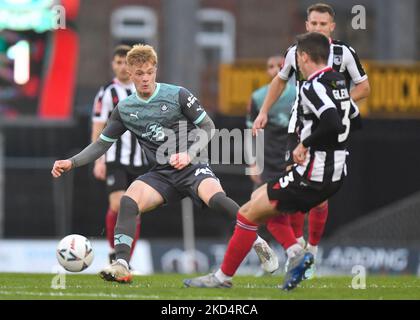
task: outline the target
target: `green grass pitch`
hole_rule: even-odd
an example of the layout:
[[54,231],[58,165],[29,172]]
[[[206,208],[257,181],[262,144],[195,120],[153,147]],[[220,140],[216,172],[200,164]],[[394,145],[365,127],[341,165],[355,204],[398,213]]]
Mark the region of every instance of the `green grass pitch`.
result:
[[208,289],[184,288],[182,282],[186,275],[172,274],[159,274],[148,276],[135,276],[132,284],[128,285],[106,282],[95,275],[66,275],[65,280],[66,289],[52,289],[51,284],[55,274],[46,274],[0,273],[0,300],[21,299],[97,299],[176,300],[261,300],[284,299],[367,299],[420,299],[420,278],[412,276],[366,276],[366,289],[351,289],[351,277],[320,277],[302,282],[300,286],[291,292],[283,292],[278,287],[282,282],[282,276],[265,276],[261,277],[243,276],[234,277],[234,287],[230,289]]

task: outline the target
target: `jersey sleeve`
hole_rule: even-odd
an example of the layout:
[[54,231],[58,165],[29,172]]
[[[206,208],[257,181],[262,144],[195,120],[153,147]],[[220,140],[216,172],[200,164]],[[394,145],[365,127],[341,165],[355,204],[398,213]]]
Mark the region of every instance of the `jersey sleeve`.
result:
[[118,107],[118,105],[113,111],[105,127],[100,136],[100,140],[101,139],[107,142],[116,142],[118,139],[127,129],[124,124],[121,118]]
[[196,125],[199,125],[206,115],[206,111],[204,109],[200,104],[198,99],[190,92],[186,89],[181,87],[179,94],[179,102],[181,109],[182,113],[186,116],[186,118]]
[[332,108],[336,109],[335,103],[330,98],[327,93],[327,88],[321,83],[316,80],[315,79],[312,83],[308,83],[303,86],[301,91],[301,95],[303,103],[315,114],[317,118],[321,117],[322,113],[328,109]]
[[290,78],[292,77],[296,70],[296,45],[289,47],[285,54],[285,57],[283,65],[278,74],[278,76],[282,79],[286,81]]
[[358,56],[354,49],[351,47],[343,46],[343,59],[347,70],[352,80],[355,84],[362,82],[367,79],[367,75],[361,64]]
[[105,123],[108,119],[109,115],[113,108],[112,99],[111,95],[109,90],[106,90],[106,88],[102,87],[97,94],[95,98],[94,103],[92,114],[92,121],[95,122],[101,122]]

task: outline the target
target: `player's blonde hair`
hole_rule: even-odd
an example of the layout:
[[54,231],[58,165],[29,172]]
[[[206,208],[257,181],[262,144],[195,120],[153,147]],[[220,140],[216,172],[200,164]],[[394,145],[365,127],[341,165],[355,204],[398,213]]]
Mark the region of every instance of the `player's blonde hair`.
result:
[[149,45],[137,44],[138,45],[134,45],[127,55],[127,64],[132,66],[135,65],[141,65],[145,63],[150,62],[153,66],[157,65],[158,60],[156,52],[153,47]]

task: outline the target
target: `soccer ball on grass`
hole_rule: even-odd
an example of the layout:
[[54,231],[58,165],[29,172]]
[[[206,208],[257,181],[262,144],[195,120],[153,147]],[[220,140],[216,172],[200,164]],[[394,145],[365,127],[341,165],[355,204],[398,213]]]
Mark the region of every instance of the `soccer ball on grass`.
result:
[[94,256],[91,244],[89,240],[85,237],[81,235],[76,234],[72,234],[63,238],[59,243],[57,247],[56,254],[57,259],[61,266],[68,271],[75,272],[79,272],[84,270],[90,266],[93,260]]

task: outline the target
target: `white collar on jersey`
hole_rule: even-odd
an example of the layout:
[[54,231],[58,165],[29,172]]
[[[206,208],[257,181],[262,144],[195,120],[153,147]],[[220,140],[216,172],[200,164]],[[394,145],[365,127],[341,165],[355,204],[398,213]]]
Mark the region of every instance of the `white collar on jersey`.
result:
[[138,94],[137,89],[136,92],[136,96],[139,101],[143,103],[149,103],[158,93],[160,89],[160,83],[156,83],[156,87],[152,95],[146,100],[140,97]]

